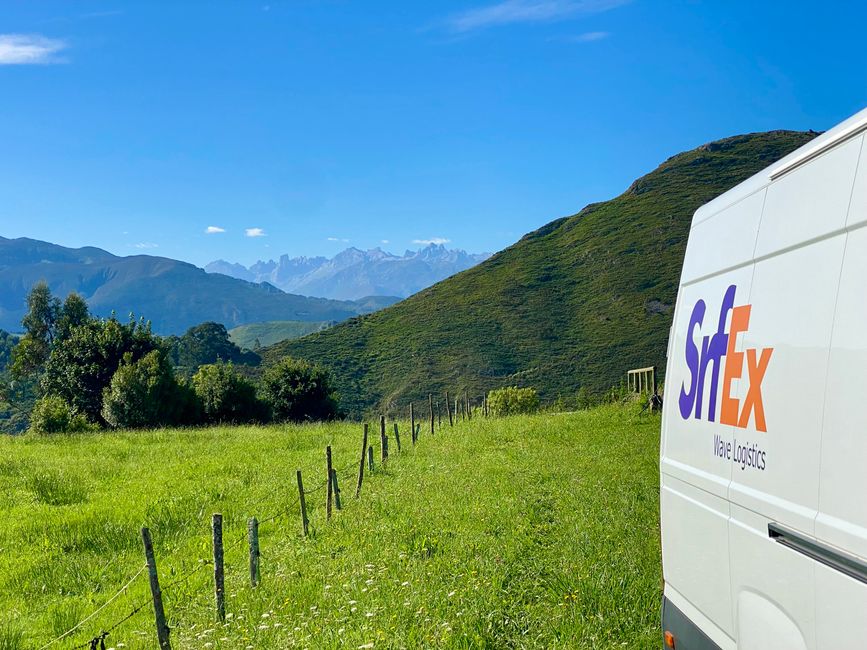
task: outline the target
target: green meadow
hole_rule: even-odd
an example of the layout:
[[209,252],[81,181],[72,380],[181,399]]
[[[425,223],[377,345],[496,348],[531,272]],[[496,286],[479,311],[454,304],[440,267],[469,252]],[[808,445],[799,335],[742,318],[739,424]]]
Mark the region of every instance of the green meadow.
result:
[[[629,406],[608,406],[575,413],[472,420],[442,427],[432,437],[423,422],[419,443],[412,447],[408,423],[400,422],[403,451],[398,453],[389,421],[390,459],[384,466],[379,463],[378,426],[370,428],[377,466],[365,476],[360,499],[354,496],[363,429],[356,423],[104,433],[72,436],[0,437],[0,650],[40,649],[102,607],[98,615],[50,648],[76,648],[109,628],[106,648],[157,648],[146,573],[140,573],[118,597],[113,596],[144,567],[140,527],[151,528],[173,648],[659,648],[660,559],[658,509],[658,419]],[[216,511],[225,517],[227,620],[218,624],[214,608],[210,521]],[[331,445],[341,484],[343,509],[325,521],[325,445]],[[254,590],[249,581],[246,521],[252,515],[260,519],[261,584]],[[302,538],[295,470],[303,470],[311,534]],[[136,611],[114,630],[111,626]]]

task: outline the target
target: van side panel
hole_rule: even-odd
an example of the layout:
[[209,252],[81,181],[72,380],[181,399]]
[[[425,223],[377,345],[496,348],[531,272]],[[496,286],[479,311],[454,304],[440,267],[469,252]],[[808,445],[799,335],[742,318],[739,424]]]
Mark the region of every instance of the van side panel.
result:
[[845,228],[852,187],[861,145],[860,137],[839,146],[806,165],[776,180],[768,189],[764,212],[756,246],[756,259],[796,245]]
[[[814,529],[817,539],[862,561],[867,568],[867,403],[867,284],[867,228],[862,227],[849,233],[841,277],[830,357],[819,481],[819,512]],[[818,647],[823,650],[864,647],[867,642],[867,585],[826,566],[818,565],[816,573]]]

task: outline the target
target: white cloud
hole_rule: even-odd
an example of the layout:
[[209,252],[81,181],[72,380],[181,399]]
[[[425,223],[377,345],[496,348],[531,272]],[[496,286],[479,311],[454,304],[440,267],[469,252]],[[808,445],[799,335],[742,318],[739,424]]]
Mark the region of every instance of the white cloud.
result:
[[245,229],[245,236],[251,238],[262,237],[266,236],[264,229],[256,227],[250,228]]
[[141,242],[134,245],[135,248],[140,249],[152,249],[160,247],[158,244],[150,242]]
[[505,0],[501,2],[452,15],[446,23],[450,31],[462,33],[494,26],[521,23],[551,22],[586,15],[602,13],[628,3],[631,0]]
[[351,241],[347,238],[329,237],[328,237],[325,239],[330,242],[350,243],[348,242]]
[[585,43],[599,41],[609,37],[611,33],[603,31],[597,31],[595,32],[587,32],[568,38],[572,42]]
[[436,237],[428,239],[415,239],[411,242],[414,244],[421,245],[442,245],[452,242],[447,238]]
[[55,56],[67,46],[63,40],[52,39],[39,35],[13,34],[0,34],[0,65],[45,64],[60,63],[64,61]]
[[386,239],[382,239],[381,242],[381,244],[385,245],[390,244],[390,240]]
[[216,226],[208,226],[205,230],[205,234],[212,234],[225,233],[226,231],[224,228]]

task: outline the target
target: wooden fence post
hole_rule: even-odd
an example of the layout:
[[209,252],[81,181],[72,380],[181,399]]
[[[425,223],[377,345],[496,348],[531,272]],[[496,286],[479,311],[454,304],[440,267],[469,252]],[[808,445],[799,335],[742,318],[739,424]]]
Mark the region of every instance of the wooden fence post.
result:
[[212,530],[213,552],[215,596],[216,615],[218,622],[225,622],[225,602],[224,579],[224,558],[222,524],[222,514],[215,513],[212,517]]
[[432,436],[435,432],[435,416],[434,411],[432,394],[429,394],[429,400],[430,422],[430,432]]
[[258,521],[256,517],[252,517],[248,521],[249,560],[251,586],[254,588],[258,586],[260,579],[260,573],[259,560],[260,556],[258,530]]
[[440,402],[438,401],[436,402],[437,422],[437,427],[441,429],[442,427],[442,419],[441,415]]
[[483,398],[484,417],[486,418],[490,417],[489,416],[487,394],[488,393],[486,393]]
[[154,554],[152,541],[149,529],[145,527],[141,529],[141,533],[149,576],[150,587],[153,603],[157,635],[159,646],[161,650],[171,650],[171,645],[169,639],[169,629],[166,623],[162,597]]
[[304,492],[301,469],[296,472],[297,478],[297,483],[299,494],[300,509],[302,522],[302,532],[305,537],[308,535],[309,521],[307,515],[305,494]]
[[381,463],[384,464],[388,457],[388,446],[386,432],[386,427],[385,416],[381,414],[380,419],[380,430],[381,452]]
[[410,416],[411,432],[412,444],[415,445],[416,443],[415,420],[414,404],[410,402]]
[[361,491],[364,475],[365,456],[367,448],[368,434],[368,425],[366,422],[363,427],[364,431],[358,475],[356,492],[355,496],[359,499]]
[[333,479],[332,472],[333,468],[332,459],[332,452],[330,444],[326,449],[327,478],[326,497],[326,519],[329,520],[332,514],[333,488]]
[[453,422],[452,412],[449,394],[446,390],[445,399],[446,405],[449,423],[449,426],[452,427],[454,423]]
[[374,470],[374,452],[373,447],[371,444],[368,448],[368,461],[369,469],[372,473]]
[[341,510],[342,508],[338,478],[337,471],[336,469],[332,469],[331,472],[333,488],[335,506],[337,510]]
[[397,447],[397,450],[400,454],[401,450],[401,444],[400,440],[398,423],[394,421],[393,425],[393,429]]
[[468,389],[465,389],[465,404],[466,416],[467,420],[471,420],[470,403]]

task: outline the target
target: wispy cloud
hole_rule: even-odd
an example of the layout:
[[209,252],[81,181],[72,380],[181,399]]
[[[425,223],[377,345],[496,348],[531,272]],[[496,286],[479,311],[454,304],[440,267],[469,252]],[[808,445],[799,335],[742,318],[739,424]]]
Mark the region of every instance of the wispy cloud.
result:
[[208,226],[205,230],[205,234],[212,234],[225,233],[226,231],[224,228],[216,226]]
[[382,239],[381,242],[381,244],[385,245],[390,244],[390,240],[386,239]]
[[138,249],[152,249],[160,247],[158,244],[150,242],[142,242],[134,244],[134,247]]
[[97,11],[89,12],[82,14],[82,18],[92,18],[111,17],[121,15],[124,13],[122,10],[106,10],[102,11]]
[[346,238],[331,237],[327,237],[326,240],[330,242],[332,242],[349,243],[350,239]]
[[0,34],[0,65],[52,64],[65,62],[56,55],[67,47],[65,41],[32,34]]
[[443,245],[451,242],[451,240],[447,238],[438,237],[434,237],[429,239],[415,239],[411,242],[414,244],[421,245]]
[[262,237],[266,236],[264,229],[257,227],[249,228],[245,229],[245,236],[251,238]]
[[628,3],[631,0],[503,0],[501,2],[472,9],[453,15],[445,22],[449,30],[458,33],[464,33],[489,27],[520,23],[529,23],[550,22],[605,12]]
[[588,32],[568,37],[565,39],[571,42],[580,43],[586,43],[598,41],[608,38],[610,36],[610,32],[600,31],[596,31],[592,32]]

